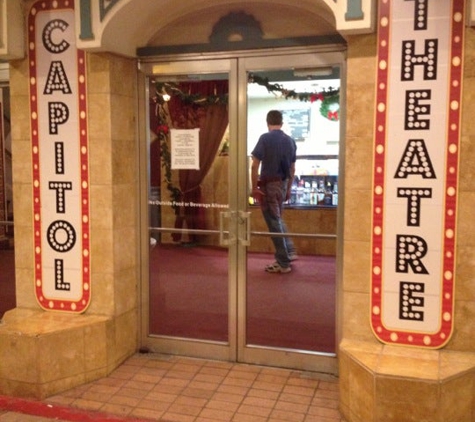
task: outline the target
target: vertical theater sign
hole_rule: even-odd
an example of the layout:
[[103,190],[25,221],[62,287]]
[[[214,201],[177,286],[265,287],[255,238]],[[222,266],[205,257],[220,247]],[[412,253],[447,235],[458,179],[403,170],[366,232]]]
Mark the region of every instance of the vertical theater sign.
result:
[[453,329],[453,317],[456,217],[457,208],[461,86],[462,82],[462,54],[464,19],[464,0],[415,1],[401,0],[382,0],[379,4],[378,68],[376,92],[372,226],[371,322],[374,333],[384,343],[409,345],[431,348],[440,348],[448,342]]
[[87,116],[86,109],[86,65],[84,52],[76,48],[74,0],[43,0],[35,3],[30,10],[28,21],[28,36],[30,87],[30,107],[33,177],[35,284],[36,298],[43,309],[80,313],[86,309],[90,301],[89,183]]

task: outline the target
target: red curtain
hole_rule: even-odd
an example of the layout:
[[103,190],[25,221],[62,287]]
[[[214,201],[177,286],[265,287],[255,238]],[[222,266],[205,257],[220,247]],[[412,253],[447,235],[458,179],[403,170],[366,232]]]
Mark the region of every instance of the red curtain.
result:
[[161,183],[161,151],[160,140],[158,136],[157,128],[159,125],[159,120],[156,109],[157,105],[156,102],[153,98],[149,98],[149,125],[151,134],[154,134],[153,139],[150,145],[149,155],[150,169],[150,186],[159,188]]
[[[207,103],[202,105],[195,101],[191,102],[185,100],[196,96],[202,98],[217,98],[228,94],[228,80],[223,80],[213,81],[187,82],[179,84],[179,89],[187,96],[183,99],[177,95],[173,95],[168,105],[173,128],[180,129],[194,129],[199,128],[199,170],[179,170],[179,182],[182,193],[181,202],[202,203],[201,184],[212,165],[228,124],[228,110],[227,103],[218,102],[211,104]],[[205,229],[205,207],[183,207],[176,210],[175,228],[184,228],[185,222],[188,229]],[[172,238],[176,241],[181,240],[181,234],[175,234]],[[197,240],[197,236],[191,234],[189,239],[193,242]]]

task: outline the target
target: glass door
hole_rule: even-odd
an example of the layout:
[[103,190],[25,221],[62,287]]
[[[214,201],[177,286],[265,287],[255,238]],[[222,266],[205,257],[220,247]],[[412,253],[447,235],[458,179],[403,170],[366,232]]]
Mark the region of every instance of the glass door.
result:
[[[295,244],[298,257],[288,274],[268,273],[264,268],[275,260],[272,237],[264,221],[259,205],[250,201],[250,153],[260,133],[266,131],[265,114],[270,108],[281,109],[294,127],[283,126],[285,130],[312,131],[301,122],[307,112],[299,111],[295,101],[281,98],[285,88],[269,89],[271,81],[284,81],[276,75],[293,74],[295,69],[334,69],[341,65],[340,54],[300,54],[294,54],[210,59],[157,62],[142,65],[147,109],[142,123],[149,127],[146,145],[147,175],[142,179],[147,188],[147,223],[143,230],[148,234],[142,258],[146,265],[143,293],[144,308],[142,346],[156,352],[306,369],[336,373],[336,259],[337,207],[333,204],[326,206],[285,205],[285,216],[289,231],[288,236]],[[335,155],[338,170],[338,145],[331,153],[309,153],[298,157],[298,176],[304,184],[313,182],[303,169]],[[255,94],[256,87],[271,93],[273,101]],[[304,152],[308,145],[297,139],[297,148]],[[337,175],[329,175],[326,180],[336,186]],[[297,89],[299,96],[312,86]]]
[[148,173],[146,183],[148,190],[148,280],[144,297],[148,310],[144,317],[145,345],[152,350],[168,353],[227,360],[236,360],[236,273],[237,223],[236,198],[229,187],[237,184],[235,165],[232,159],[237,154],[230,139],[236,139],[236,59],[220,59],[218,60],[157,63],[146,67],[146,80],[148,111]]
[[[262,176],[262,159],[259,171],[266,197],[259,201],[243,191],[239,206],[246,210],[248,220],[247,233],[240,236],[247,239],[244,262],[240,269],[243,282],[239,284],[239,313],[246,317],[239,320],[239,359],[248,362],[336,373],[337,316],[337,267],[338,195],[340,136],[340,96],[342,56],[338,53],[292,55],[242,58],[239,63],[240,92],[247,92],[241,98],[239,113],[240,138],[248,141],[242,146],[240,168],[252,168],[252,156],[260,136],[269,132],[266,122],[267,113],[271,110],[278,110],[283,118],[282,131],[292,137],[296,146],[295,176],[290,181],[275,180],[276,174]],[[275,222],[269,223],[269,210],[274,207],[265,198],[272,195],[271,188],[265,186],[277,185],[280,190],[283,183],[289,185],[289,196],[282,207],[280,220],[282,230],[276,229]],[[290,259],[280,266],[278,262],[284,249]],[[272,155],[273,151],[257,149],[255,154]],[[252,178],[249,171],[243,184],[250,186]]]

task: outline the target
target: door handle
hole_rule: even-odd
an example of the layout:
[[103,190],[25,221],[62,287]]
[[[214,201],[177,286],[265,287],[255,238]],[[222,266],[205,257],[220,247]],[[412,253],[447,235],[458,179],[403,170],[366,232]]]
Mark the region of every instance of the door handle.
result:
[[235,236],[230,235],[229,229],[228,231],[224,231],[224,220],[227,219],[228,221],[232,218],[235,213],[230,211],[222,211],[224,212],[220,212],[219,235],[219,240],[220,246],[228,246],[235,243],[237,241],[236,240]]
[[239,211],[239,224],[246,224],[245,237],[244,239],[239,239],[241,245],[246,246],[250,246],[251,242],[251,212],[243,211]]

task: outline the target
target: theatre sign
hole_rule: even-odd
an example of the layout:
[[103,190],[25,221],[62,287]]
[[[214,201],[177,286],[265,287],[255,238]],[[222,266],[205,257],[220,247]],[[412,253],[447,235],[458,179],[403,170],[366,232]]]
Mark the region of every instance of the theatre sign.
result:
[[28,41],[30,88],[30,119],[31,125],[34,226],[35,288],[37,301],[45,309],[79,313],[86,309],[90,301],[89,183],[88,144],[86,102],[86,65],[84,52],[76,48],[74,0],[41,0],[32,5],[28,18]]
[[374,333],[382,341],[389,344],[400,344],[439,349],[449,341],[453,328],[454,278],[460,124],[460,104],[462,85],[462,53],[464,22],[464,0],[417,1],[397,0],[384,0],[379,2],[378,68],[376,94],[372,227],[372,261],[371,320]]

